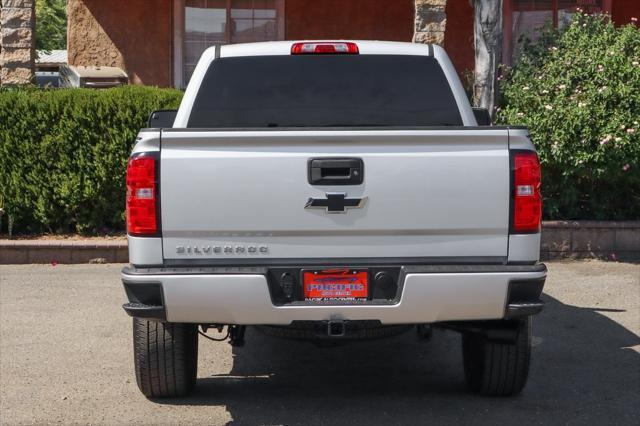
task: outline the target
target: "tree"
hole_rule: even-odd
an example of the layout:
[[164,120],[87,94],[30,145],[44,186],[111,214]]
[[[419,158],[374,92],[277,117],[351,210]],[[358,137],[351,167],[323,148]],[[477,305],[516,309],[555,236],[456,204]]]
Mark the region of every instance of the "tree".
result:
[[66,13],[66,0],[36,0],[36,49],[48,51],[56,49],[66,49],[67,18]]
[[498,68],[502,58],[502,0],[474,0],[474,8],[475,12],[474,25],[475,65],[473,98],[475,105],[485,108],[493,115],[497,88],[496,84]]

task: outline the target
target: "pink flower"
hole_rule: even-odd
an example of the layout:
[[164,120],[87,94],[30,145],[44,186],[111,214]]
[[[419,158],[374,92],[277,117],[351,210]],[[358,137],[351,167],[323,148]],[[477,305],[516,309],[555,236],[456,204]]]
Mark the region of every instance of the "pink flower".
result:
[[636,17],[631,17],[631,22],[635,22],[634,23],[638,22],[638,18]]
[[632,167],[627,163],[628,164],[625,164],[622,168],[622,170],[626,172],[627,171]]
[[632,134],[635,133],[635,129],[631,128],[630,128],[626,130],[628,134]]
[[612,140],[612,136],[611,135],[607,135],[605,138],[600,141],[600,145],[604,145],[608,143]]

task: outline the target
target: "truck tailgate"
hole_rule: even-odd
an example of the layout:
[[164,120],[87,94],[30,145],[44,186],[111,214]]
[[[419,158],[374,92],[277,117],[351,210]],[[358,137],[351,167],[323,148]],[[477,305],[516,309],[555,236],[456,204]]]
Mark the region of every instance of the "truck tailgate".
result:
[[[270,130],[252,131],[164,130],[161,137],[160,184],[163,255],[165,259],[197,259],[247,263],[248,258],[257,263],[271,259],[330,259],[507,257],[509,213],[509,158],[507,129],[469,129],[397,130]],[[364,179],[361,185],[311,185],[308,180],[309,158],[343,157],[363,159]],[[348,209],[344,214],[330,214],[324,209],[304,209],[309,198],[324,199],[327,193],[345,193],[347,198],[367,198],[361,208]]]

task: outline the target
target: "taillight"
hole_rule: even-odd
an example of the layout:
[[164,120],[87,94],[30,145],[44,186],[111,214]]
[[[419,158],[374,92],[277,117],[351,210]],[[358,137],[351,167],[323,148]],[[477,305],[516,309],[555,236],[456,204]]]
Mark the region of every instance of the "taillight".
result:
[[359,52],[358,46],[352,42],[302,42],[292,44],[291,53],[293,55],[308,54],[358,54]]
[[517,151],[512,154],[512,170],[513,176],[512,199],[513,212],[512,213],[512,233],[524,233],[539,232],[541,223],[542,207],[542,198],[540,189],[541,183],[541,175],[540,164],[536,153],[529,151]]
[[129,235],[136,236],[155,236],[158,234],[157,195],[157,159],[154,155],[144,154],[130,158],[127,169],[126,182],[127,190],[126,201],[127,231]]

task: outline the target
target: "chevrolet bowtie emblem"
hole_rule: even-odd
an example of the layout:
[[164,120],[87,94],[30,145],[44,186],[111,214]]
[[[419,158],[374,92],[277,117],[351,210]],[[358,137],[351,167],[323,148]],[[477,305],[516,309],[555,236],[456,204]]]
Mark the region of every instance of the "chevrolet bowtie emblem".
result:
[[367,197],[359,198],[346,198],[346,193],[326,193],[326,199],[309,198],[305,206],[305,209],[326,209],[326,213],[346,213],[348,208],[362,208],[367,201]]

